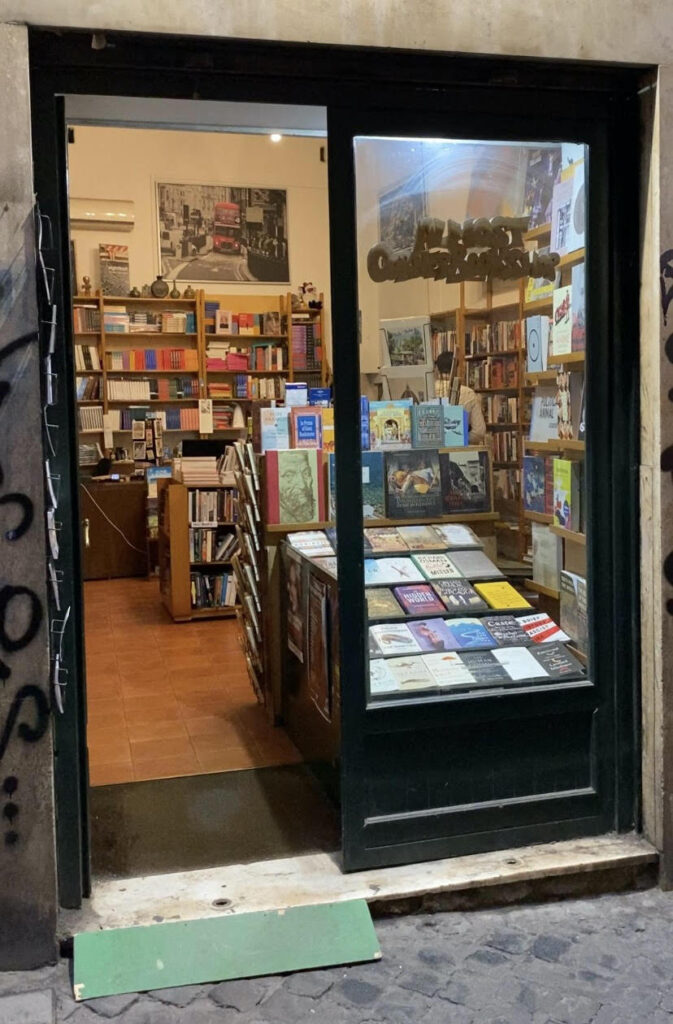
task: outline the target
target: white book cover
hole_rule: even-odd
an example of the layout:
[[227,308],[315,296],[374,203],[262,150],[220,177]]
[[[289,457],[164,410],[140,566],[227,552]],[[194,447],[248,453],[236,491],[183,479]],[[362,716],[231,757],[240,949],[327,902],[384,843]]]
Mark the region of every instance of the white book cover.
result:
[[521,647],[494,649],[492,653],[504,668],[512,680],[519,681],[530,679],[538,679],[542,677],[548,677],[548,673],[544,670],[538,661],[532,656],[527,648]]
[[425,582],[424,578],[419,569],[415,566],[410,557],[390,557],[392,558],[365,559],[365,586],[380,585],[386,586],[390,585],[419,582]]
[[555,387],[537,386],[534,392],[532,401],[529,440],[537,442],[558,441],[558,410]]
[[420,648],[408,627],[405,623],[388,623],[371,626],[369,631],[377,643],[383,655],[387,657],[397,655],[420,653]]
[[529,636],[534,643],[565,642],[569,641],[570,637],[545,613],[535,613],[537,614],[519,617],[518,621],[522,628]]
[[556,356],[565,355],[572,352],[572,285],[567,285],[554,290],[553,301],[552,336],[552,354]]
[[456,652],[443,652],[423,655],[423,661],[435,681],[440,687],[461,686],[475,683],[475,678]]
[[369,680],[370,695],[374,696],[380,694],[394,692],[400,690],[400,685],[393,677],[389,670],[387,662],[382,659],[370,661]]
[[561,567],[562,543],[561,538],[552,532],[549,526],[532,522],[533,575],[533,580],[546,587],[559,591],[559,576]]
[[389,671],[398,684],[402,692],[409,691],[435,688],[436,684],[425,665],[422,657],[402,657],[392,659],[387,663]]
[[545,316],[534,316],[526,318],[526,369],[527,373],[544,372],[547,368],[549,337],[549,318]]
[[462,578],[462,574],[447,555],[443,554],[419,554],[412,555],[412,559],[423,574],[427,580]]
[[434,529],[444,538],[450,549],[483,548],[483,543],[470,527],[459,524],[434,524]]
[[334,555],[333,548],[322,531],[300,531],[288,535],[288,540],[292,547],[304,554],[312,556],[329,556]]

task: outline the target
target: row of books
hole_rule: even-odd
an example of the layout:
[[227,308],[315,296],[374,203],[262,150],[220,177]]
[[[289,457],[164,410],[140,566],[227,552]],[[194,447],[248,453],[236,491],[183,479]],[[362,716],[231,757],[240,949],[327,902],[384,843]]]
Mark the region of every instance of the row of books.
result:
[[[464,524],[452,523],[425,524],[393,527],[368,527],[363,530],[363,549],[365,553],[392,554],[396,553],[457,551],[483,548],[483,543],[473,530]],[[287,539],[291,546],[308,557],[330,556],[336,554],[338,533],[335,527],[328,527],[324,530],[297,531],[288,534]],[[489,559],[488,567],[498,574]]]
[[[199,431],[199,417],[197,409],[176,407],[169,407],[154,412],[152,416],[160,422],[164,430],[185,431]],[[131,409],[111,409],[105,415],[105,426],[114,432],[121,431],[131,431],[133,427],[133,422],[138,419],[137,410]]]
[[492,443],[492,450],[494,462],[513,462],[518,461],[520,451],[519,436],[515,429],[494,432],[491,439]]
[[205,331],[210,334],[241,335],[257,336],[262,335],[280,335],[280,315],[278,311],[270,311],[259,313],[241,312],[237,313],[223,308],[217,300],[207,300],[205,304]]
[[199,398],[198,378],[177,378],[171,378],[107,379],[107,395],[109,400],[114,401],[155,400],[166,401],[185,398]]
[[[545,648],[547,642],[567,642],[571,638],[544,613],[534,613],[518,617],[512,614],[500,615],[487,615],[479,618],[439,617],[382,623],[371,625],[368,632],[370,658],[385,658],[403,655],[446,651],[473,650],[489,650],[513,647]],[[544,632],[540,631],[539,626],[543,621],[549,625]]]
[[107,370],[112,371],[167,370],[187,370],[198,372],[198,352],[194,349],[177,348],[173,349],[164,348],[160,349],[145,348],[139,349],[107,352]]
[[[482,550],[463,550],[450,553],[417,553],[407,556],[395,556],[365,557],[364,580],[366,586],[385,586],[415,584],[422,584],[425,588],[423,596],[411,597],[421,606],[424,600],[438,602],[438,596],[430,593],[434,581],[455,579],[480,580],[502,580],[503,573]],[[511,603],[490,604],[491,591],[481,595],[490,607],[509,608],[522,608],[530,606],[509,584],[501,582],[498,589],[492,593],[494,600]]]
[[466,382],[468,386],[476,389],[493,388],[514,388],[519,386],[519,358],[517,354],[508,356],[488,356],[483,360],[467,363]]
[[[460,653],[452,651],[387,659],[371,659],[370,664],[369,689],[371,697],[400,696],[420,691],[439,692],[449,689],[465,689],[485,687],[500,687],[528,683],[541,683],[580,679],[586,674],[583,666],[563,644],[552,644],[542,648],[510,647],[484,651],[465,650]],[[470,630],[469,620],[465,620],[466,630]]]
[[236,579],[233,572],[227,573],[210,574],[199,572],[190,572],[191,607],[194,609],[226,607],[234,606],[236,602],[237,588]]
[[488,324],[480,324],[472,326],[470,330],[465,332],[465,356],[479,356],[502,352],[518,351],[521,347],[521,324],[519,320],[511,321],[503,320]]
[[[511,423],[516,424],[527,422],[530,415],[530,400],[524,399],[523,411],[518,397],[507,396],[498,394],[486,396],[483,406],[486,420],[488,425]],[[522,411],[523,417],[519,418]]]
[[442,330],[431,324],[431,341],[433,362],[435,362],[440,353],[449,351],[455,354],[458,338],[457,331],[448,329]]
[[189,528],[189,559],[191,563],[205,563],[230,561],[237,549],[238,542],[234,532],[223,529],[201,528]]
[[226,343],[208,342],[206,356],[206,366],[209,371],[229,371],[233,372],[243,370],[272,371],[282,371],[287,369],[287,363],[284,349],[281,345],[256,344],[245,350],[236,349]]
[[75,305],[73,308],[73,328],[75,333],[82,333],[92,331],[100,332],[100,312],[98,306],[94,305]]
[[190,526],[219,525],[238,521],[238,491],[235,487],[212,490],[196,488],[188,492],[188,514]]
[[298,324],[293,322],[291,334],[292,357],[294,369],[298,371],[317,371],[321,369],[323,357],[320,319],[315,319],[309,322]]
[[76,381],[76,396],[78,401],[96,400],[102,397],[100,388],[101,376],[79,376]]
[[189,487],[204,488],[234,485],[233,473],[232,446],[227,446],[223,454],[219,456],[214,455],[192,456],[183,456],[173,461],[173,472],[174,478]]
[[524,489],[524,508],[529,511],[553,516],[556,524],[570,530],[583,532],[585,518],[583,505],[584,477],[584,460],[574,460],[557,457],[546,457],[525,455],[523,461]]
[[103,431],[103,406],[86,406],[78,409],[79,431]]
[[519,501],[521,496],[521,475],[519,469],[511,468],[495,468],[493,475],[493,488],[494,502],[496,509],[498,501]]
[[75,344],[75,366],[76,370],[101,370],[101,365],[98,347],[94,345],[85,345]]
[[265,377],[249,376],[245,374],[236,374],[232,381],[208,382],[208,393],[210,398],[233,398],[255,400],[285,400],[285,384],[283,379],[279,377]]
[[171,310],[153,314],[137,311],[130,312],[123,306],[105,306],[104,311],[104,328],[106,333],[196,333],[196,316],[194,312],[180,312]]

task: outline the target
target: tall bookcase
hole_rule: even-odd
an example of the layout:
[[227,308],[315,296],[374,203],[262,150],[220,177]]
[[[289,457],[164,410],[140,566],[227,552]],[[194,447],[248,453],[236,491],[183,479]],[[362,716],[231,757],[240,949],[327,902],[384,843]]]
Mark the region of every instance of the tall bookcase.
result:
[[[329,379],[329,371],[326,348],[324,309],[324,297],[321,292],[319,296],[320,308],[316,309],[308,307],[292,308],[292,297],[289,293],[285,299],[284,308],[285,312],[284,321],[289,338],[291,380],[305,380],[310,387],[322,387],[327,386]],[[313,336],[313,341],[319,341],[321,357],[313,360],[314,366],[305,368],[297,366],[297,354],[295,350],[293,328],[306,327]],[[309,351],[304,350],[310,361],[311,347],[309,344]]]

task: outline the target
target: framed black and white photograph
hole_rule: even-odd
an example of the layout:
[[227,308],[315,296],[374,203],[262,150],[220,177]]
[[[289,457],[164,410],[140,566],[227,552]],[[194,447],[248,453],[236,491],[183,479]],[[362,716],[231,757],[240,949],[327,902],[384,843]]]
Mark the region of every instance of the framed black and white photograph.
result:
[[159,260],[162,274],[166,279],[199,283],[220,282],[290,284],[287,220],[287,192],[282,189],[266,189],[234,186],[167,183],[156,183],[156,193]]

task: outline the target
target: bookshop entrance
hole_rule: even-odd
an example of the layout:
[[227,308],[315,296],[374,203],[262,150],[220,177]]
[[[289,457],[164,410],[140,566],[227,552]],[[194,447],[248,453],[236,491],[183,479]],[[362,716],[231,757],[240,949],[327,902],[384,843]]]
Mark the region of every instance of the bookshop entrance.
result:
[[[638,123],[624,114],[635,87],[629,75],[576,68],[559,91],[552,67],[517,65],[517,88],[469,86],[489,63],[438,56],[420,66],[400,53],[395,69],[374,54],[366,69],[380,88],[366,93],[347,52],[306,48],[301,73],[293,49],[249,46],[258,58],[232,80],[212,79],[223,110],[194,99],[194,83],[176,59],[169,125],[139,128],[138,101],[118,99],[114,126],[97,121],[83,80],[55,131],[69,171],[70,272],[62,278],[68,325],[52,358],[73,385],[53,408],[68,431],[79,430],[78,534],[60,547],[82,563],[85,608],[72,612],[86,645],[94,850],[97,808],[102,807],[104,847],[112,840],[122,787],[171,786],[132,791],[129,833],[144,835],[152,808],[185,809],[196,798],[203,828],[217,837],[206,856],[273,856],[259,834],[278,837],[278,849],[341,850],[340,867],[351,871],[633,828],[637,818],[634,753],[637,680],[637,522],[635,409],[637,289],[620,260],[638,235],[634,191]],[[74,200],[113,195],[127,233],[96,237]],[[38,193],[51,200],[47,131],[36,126]],[[120,553],[87,578],[93,547],[106,529]],[[128,870],[169,870],[172,836],[163,859],[150,844]],[[77,760],[75,717],[80,689],[56,724]],[[142,95],[128,42],[121,37],[114,60],[130,62],[128,93]],[[81,874],[86,875],[86,836],[64,826],[59,843],[79,847]],[[179,130],[188,108],[210,120],[211,131]],[[305,94],[307,68],[313,68],[316,108],[291,108]],[[213,47],[240,65],[245,45]],[[627,133],[633,145],[617,162],[615,140]],[[41,73],[33,87],[42,98],[49,79]],[[76,824],[85,833],[87,793]],[[55,458],[64,480],[76,470]]]

